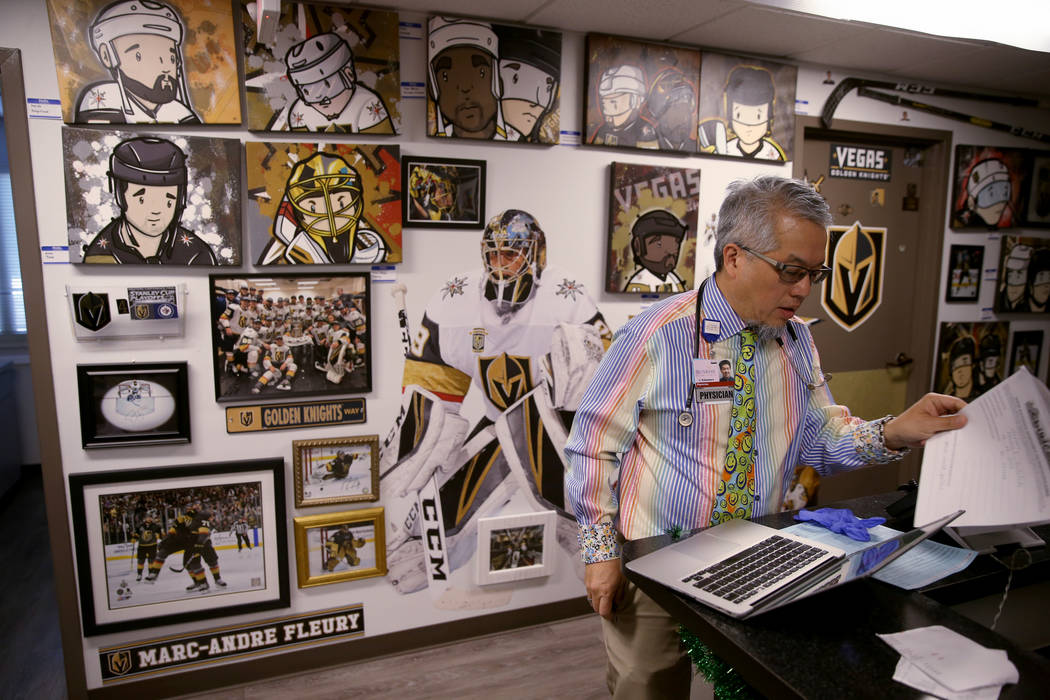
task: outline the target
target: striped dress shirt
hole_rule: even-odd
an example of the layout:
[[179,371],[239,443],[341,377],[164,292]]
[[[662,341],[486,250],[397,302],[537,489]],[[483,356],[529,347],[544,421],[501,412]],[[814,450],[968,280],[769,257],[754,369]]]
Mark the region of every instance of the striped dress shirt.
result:
[[[697,291],[691,291],[662,300],[628,322],[618,332],[580,403],[565,451],[569,464],[565,486],[579,524],[585,563],[619,557],[618,531],[627,540],[662,534],[675,527],[685,531],[708,525],[728,443],[730,403],[692,403],[692,425],[684,426],[678,421],[693,385],[693,358]],[[835,405],[826,385],[812,389],[822,376],[817,351],[808,328],[795,318],[790,323],[794,334],[782,332],[783,345],[773,340],[760,341],[756,355],[755,517],[779,510],[797,464],[812,465],[822,476],[867,464],[893,461],[903,454],[884,448],[879,424],[852,417],[847,408]],[[720,322],[720,335],[714,342],[699,339],[699,358],[734,361],[740,350],[743,324],[711,278],[707,281],[702,301],[702,317]]]

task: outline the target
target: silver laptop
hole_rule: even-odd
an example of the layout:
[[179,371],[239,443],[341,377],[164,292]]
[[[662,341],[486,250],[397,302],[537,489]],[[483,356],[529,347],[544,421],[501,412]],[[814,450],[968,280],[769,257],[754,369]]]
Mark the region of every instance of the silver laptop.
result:
[[938,531],[965,511],[960,510],[930,523],[848,554],[838,548],[745,520],[734,520],[706,529],[686,539],[626,563],[626,568],[665,585],[735,618],[746,618],[872,574]]

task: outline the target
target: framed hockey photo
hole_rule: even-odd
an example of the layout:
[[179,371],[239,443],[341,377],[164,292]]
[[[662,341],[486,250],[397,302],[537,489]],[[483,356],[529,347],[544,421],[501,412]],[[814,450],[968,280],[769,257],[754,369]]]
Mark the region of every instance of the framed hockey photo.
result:
[[379,446],[378,435],[293,441],[293,460],[295,495],[295,507],[358,502],[376,501],[379,497]]
[[1031,181],[1028,194],[1026,211],[1023,224],[1030,227],[1050,227],[1050,152],[1044,151],[1033,151],[1031,158]]
[[1023,201],[1028,190],[1031,173],[1030,152],[1026,149],[956,144],[955,151],[950,227],[956,230],[994,230],[1019,226],[1024,217]]
[[1024,237],[1006,234],[1001,241],[994,309],[996,313],[1045,314],[1050,311],[1050,238]]
[[281,608],[289,606],[283,459],[256,460],[73,474],[69,478],[81,611],[86,637]]
[[293,518],[299,588],[303,588],[345,581],[386,575],[384,508],[380,507]]
[[481,229],[485,224],[485,198],[486,162],[478,160],[445,159],[402,156],[402,182],[408,185],[408,195],[403,197],[403,219],[405,227],[434,228]]
[[949,264],[945,301],[950,303],[955,302],[974,302],[978,300],[983,269],[984,246],[976,245],[952,245],[950,249]]
[[212,275],[210,279],[215,393],[218,402],[274,400],[312,396],[330,396],[370,392],[372,385],[372,362],[370,348],[370,278],[367,272],[340,272],[323,274],[262,274]]
[[550,575],[556,546],[556,512],[552,510],[518,515],[501,516],[481,519],[478,525],[477,583],[481,585],[510,582]]
[[92,448],[188,443],[191,439],[188,390],[187,363],[109,364],[77,365],[77,373],[82,445],[85,449]]

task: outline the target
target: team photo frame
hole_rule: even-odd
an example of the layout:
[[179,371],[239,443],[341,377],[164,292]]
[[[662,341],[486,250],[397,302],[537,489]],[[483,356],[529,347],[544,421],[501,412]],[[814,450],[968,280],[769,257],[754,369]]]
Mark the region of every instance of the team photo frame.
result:
[[332,272],[322,273],[210,275],[214,345],[213,353],[215,394],[217,402],[246,401],[270,401],[303,397],[346,395],[372,391],[372,366],[370,326],[370,275],[366,272]]
[[283,459],[267,459],[74,474],[69,479],[80,600],[85,636],[91,636],[288,607],[289,601]]
[[86,449],[96,448],[187,443],[191,441],[188,388],[188,368],[185,362],[163,363],[77,365],[77,375],[82,447]]
[[404,227],[432,228],[481,229],[485,224],[486,161],[445,158],[430,158],[414,156],[402,156],[402,181],[408,188],[407,195],[402,197]]
[[556,550],[556,512],[552,510],[531,513],[483,518],[478,523],[477,585],[497,584],[547,576],[553,572],[553,557]]
[[293,441],[293,456],[295,507],[374,501],[379,499],[379,435]]
[[302,588],[386,575],[387,571],[385,544],[384,508],[377,507],[293,518],[298,584]]

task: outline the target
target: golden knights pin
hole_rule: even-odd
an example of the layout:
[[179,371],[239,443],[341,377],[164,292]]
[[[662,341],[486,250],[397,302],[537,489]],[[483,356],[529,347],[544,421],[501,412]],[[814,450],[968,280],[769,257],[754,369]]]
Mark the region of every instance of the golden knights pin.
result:
[[487,330],[483,328],[475,328],[471,330],[472,348],[473,352],[478,353],[483,352],[485,348],[485,338],[487,335]]
[[858,221],[848,226],[830,226],[829,231],[828,257],[832,271],[823,284],[821,296],[821,305],[835,323],[848,332],[852,331],[868,320],[882,302],[885,249],[887,230],[883,228],[864,226]]

